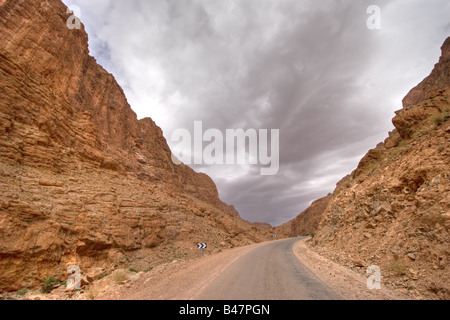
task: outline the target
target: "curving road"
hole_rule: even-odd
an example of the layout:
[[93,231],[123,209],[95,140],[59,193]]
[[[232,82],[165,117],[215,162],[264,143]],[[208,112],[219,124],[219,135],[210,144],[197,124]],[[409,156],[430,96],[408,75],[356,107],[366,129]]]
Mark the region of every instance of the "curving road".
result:
[[295,256],[292,249],[293,244],[302,238],[275,241],[256,248],[246,253],[229,266],[207,285],[196,298],[200,300],[333,300],[342,298],[323,283],[303,265]]

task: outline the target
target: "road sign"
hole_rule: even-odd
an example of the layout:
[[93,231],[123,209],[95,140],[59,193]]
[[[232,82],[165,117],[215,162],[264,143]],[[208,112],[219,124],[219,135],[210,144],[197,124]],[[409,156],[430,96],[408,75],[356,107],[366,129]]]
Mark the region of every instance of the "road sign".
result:
[[203,249],[207,248],[207,243],[198,243],[197,246],[198,249]]
[[204,253],[204,249],[208,248],[207,247],[207,243],[198,243],[197,246],[198,249],[201,249],[201,254],[203,257]]

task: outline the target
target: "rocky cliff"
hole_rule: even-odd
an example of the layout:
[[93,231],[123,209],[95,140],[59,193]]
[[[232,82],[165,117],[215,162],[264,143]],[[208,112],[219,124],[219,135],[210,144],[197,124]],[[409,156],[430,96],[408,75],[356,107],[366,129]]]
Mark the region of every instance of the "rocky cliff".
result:
[[377,265],[381,267],[382,284],[419,298],[444,299],[450,298],[450,136],[450,49],[450,37],[442,47],[442,55],[431,74],[404,98],[402,109],[396,112],[393,122],[396,128],[385,141],[372,150],[363,158],[354,172],[339,183],[328,205],[324,211],[317,233],[311,243],[318,251],[336,261],[357,269],[364,274],[368,265]]
[[70,264],[78,265],[83,273],[102,274],[120,266],[127,266],[143,270],[165,261],[197,255],[196,242],[208,242],[209,250],[213,251],[270,238],[270,234],[240,219],[234,208],[223,203],[219,198],[215,184],[207,175],[196,173],[187,166],[172,164],[170,151],[159,127],[150,118],[138,120],[113,76],[107,72],[89,55],[87,34],[84,29],[69,29],[66,24],[68,17],[66,6],[59,0],[34,1],[20,0],[0,0],[0,272],[0,290],[14,290],[37,287],[49,276],[55,276],[63,281],[67,279],[66,269]]
[[325,197],[319,199],[315,201],[305,210],[301,213],[295,218],[284,224],[275,228],[276,232],[289,237],[305,236],[310,235],[314,235],[318,227],[322,217],[323,213],[328,205],[328,204],[331,199],[332,195],[330,194]]

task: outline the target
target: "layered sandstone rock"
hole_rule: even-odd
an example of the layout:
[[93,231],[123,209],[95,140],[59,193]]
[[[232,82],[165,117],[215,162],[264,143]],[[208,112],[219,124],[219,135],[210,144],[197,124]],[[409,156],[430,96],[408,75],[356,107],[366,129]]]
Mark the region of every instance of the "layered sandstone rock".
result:
[[0,272],[0,290],[14,290],[37,287],[49,276],[53,275],[63,281],[67,278],[66,270],[68,265],[77,264],[85,274],[94,271],[108,272],[121,265],[143,270],[164,261],[197,255],[196,242],[208,242],[211,252],[220,247],[230,247],[260,241],[272,235],[259,229],[240,219],[234,207],[226,205],[219,198],[216,186],[207,175],[196,173],[187,166],[172,164],[170,151],[159,127],[149,118],[138,120],[113,76],[107,72],[89,55],[87,37],[83,26],[80,30],[67,28],[67,7],[59,0],[34,1],[18,0],[0,1]]
[[420,298],[443,299],[450,299],[450,120],[450,37],[442,47],[442,56],[431,74],[405,97],[403,109],[397,112],[393,122],[396,128],[385,141],[369,152],[360,162],[357,169],[342,183],[338,186],[325,210],[316,235],[311,243],[318,251],[340,263],[357,268],[364,274],[366,265],[380,265],[383,278],[382,284]]

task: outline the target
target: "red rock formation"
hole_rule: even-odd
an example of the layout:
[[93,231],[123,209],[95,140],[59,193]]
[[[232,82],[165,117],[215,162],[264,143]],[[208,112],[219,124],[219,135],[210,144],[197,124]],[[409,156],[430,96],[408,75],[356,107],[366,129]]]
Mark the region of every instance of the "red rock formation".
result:
[[77,264],[85,274],[92,269],[99,268],[108,271],[120,265],[130,265],[143,269],[169,259],[192,256],[197,253],[194,249],[197,242],[209,242],[210,251],[219,245],[234,246],[256,241],[270,236],[240,219],[235,209],[220,201],[215,183],[206,175],[195,173],[189,166],[172,164],[170,151],[159,127],[149,118],[138,120],[113,76],[107,72],[89,55],[87,37],[83,25],[80,30],[67,28],[67,7],[59,0],[36,1],[16,0],[2,0],[0,4],[0,253],[0,290],[17,290],[24,287],[36,287],[52,274],[61,280],[67,279],[65,272],[68,265]]
[[445,111],[449,104],[448,100],[450,88],[450,37],[444,43],[441,49],[443,54],[440,59],[429,76],[425,79],[417,86],[411,90],[403,100],[403,109],[399,110],[393,122],[399,133],[402,138],[408,138],[413,134],[413,130],[415,126],[432,115],[441,113]]
[[403,101],[405,107],[397,112],[393,122],[396,128],[384,142],[369,152],[360,162],[357,169],[338,187],[323,214],[319,229],[312,243],[318,251],[338,262],[358,269],[364,275],[365,269],[360,266],[380,265],[383,278],[382,284],[413,296],[428,299],[450,299],[450,275],[449,271],[450,255],[450,106],[450,37],[442,47],[442,57],[430,75],[408,94]]
[[441,48],[442,54],[439,61],[435,66],[430,75],[421,82],[421,83],[411,90],[403,100],[403,106],[405,110],[412,107],[427,100],[430,100],[443,95],[443,93],[449,89],[450,85],[450,77],[449,73],[450,67],[450,38],[447,38]]
[[305,236],[315,233],[318,227],[323,214],[328,205],[328,204],[331,199],[332,195],[330,194],[325,197],[319,199],[315,201],[305,210],[301,213],[295,218],[288,222],[282,225],[275,228],[276,233],[284,234],[290,237]]

